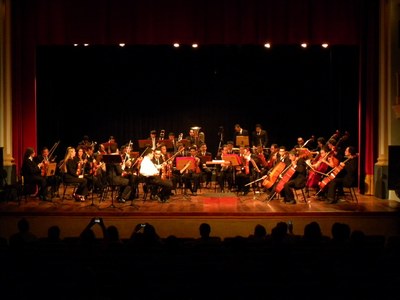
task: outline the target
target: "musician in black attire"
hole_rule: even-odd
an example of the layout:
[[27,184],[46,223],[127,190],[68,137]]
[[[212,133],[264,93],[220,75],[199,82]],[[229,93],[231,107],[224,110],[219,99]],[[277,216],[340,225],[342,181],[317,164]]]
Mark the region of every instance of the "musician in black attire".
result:
[[170,132],[168,135],[168,140],[172,141],[171,142],[172,148],[170,149],[173,153],[177,152],[178,148],[177,142],[178,142],[174,132]]
[[95,154],[94,153],[94,147],[92,146],[87,146],[86,149],[85,153],[86,157],[85,158],[86,162],[84,168],[84,178],[86,178],[88,182],[88,190],[92,190],[92,192],[98,192],[98,193],[103,191],[106,185],[106,183],[104,179],[106,177],[102,177],[100,171],[102,170],[97,170],[97,166],[98,162]]
[[41,175],[41,167],[45,163],[41,162],[37,164],[34,159],[35,155],[35,151],[32,147],[28,147],[24,154],[22,166],[21,170],[21,174],[24,178],[24,184],[33,184],[38,185],[38,194],[41,200],[45,201],[49,201],[46,196],[46,190],[47,182],[45,177]]
[[249,183],[251,179],[251,175],[253,168],[252,164],[250,163],[251,157],[251,153],[248,148],[244,147],[245,146],[240,146],[239,148],[240,164],[241,165],[237,166],[236,165],[235,182],[237,189],[238,194],[243,195],[243,196],[247,195],[250,189],[250,188],[247,184]]
[[[299,189],[304,188],[307,180],[307,173],[306,164],[304,158],[298,156],[298,153],[293,150],[289,152],[289,158],[291,161],[291,166],[295,168],[295,172],[290,178],[284,185],[283,189],[280,195],[284,197],[284,202],[290,204],[296,204],[294,193],[292,188]],[[286,173],[282,175],[284,179]]]
[[202,143],[198,152],[198,156],[200,159],[200,168],[202,172],[202,177],[203,182],[205,179],[206,186],[207,186],[211,185],[212,175],[212,170],[207,166],[206,162],[211,160],[212,156],[211,152],[207,151],[207,145],[206,143]]
[[277,162],[283,162],[288,166],[291,162],[291,161],[288,155],[288,152],[285,146],[280,146],[279,149],[277,156]]
[[[242,128],[240,124],[235,124],[234,127],[234,131],[233,138],[235,145],[237,142],[237,137],[240,136],[249,136],[249,133],[247,129]],[[247,145],[242,145],[245,146],[249,146]],[[237,145],[235,146],[239,146],[241,145]]]
[[123,177],[128,179],[131,190],[129,200],[134,200],[134,199],[139,197],[139,185],[140,179],[138,175],[138,161],[139,163],[138,157],[131,157],[130,155],[131,151],[131,147],[129,143],[128,145],[122,145],[120,151],[122,159],[122,165],[121,167],[122,171],[122,175]]
[[[228,187],[228,191],[231,191],[233,187],[234,181],[234,175],[233,177],[234,170],[233,166],[227,161],[224,163],[216,166],[216,178],[221,192],[224,192],[225,183],[227,183]],[[221,153],[217,155],[216,159],[219,160],[224,160],[224,155],[227,155],[228,149],[227,145],[223,145],[221,151]]]
[[62,173],[64,183],[75,183],[79,184],[73,196],[76,201],[80,201],[84,202],[88,194],[87,179],[81,174],[79,163],[76,158],[76,150],[72,147],[68,147],[67,152],[61,164],[60,169]]
[[[272,169],[272,170],[281,162],[285,164],[285,166],[283,170],[286,170],[287,167],[291,165],[292,162],[289,157],[288,152],[285,145],[284,147],[283,145],[281,146],[280,146],[277,154],[276,155],[276,160]],[[267,192],[271,195],[275,196],[275,194],[274,192],[279,181],[279,178],[281,178],[281,176],[279,172],[279,176],[270,188],[265,188],[266,192]]]
[[189,168],[185,170],[182,174],[182,179],[185,189],[185,194],[188,188],[191,192],[194,197],[195,196],[197,195],[197,190],[199,189],[200,185],[201,174],[202,174],[200,167],[201,161],[199,157],[197,155],[197,148],[194,144],[190,148],[190,155],[187,157],[190,157],[194,159],[194,164],[193,168]]
[[[131,187],[129,184],[129,179],[123,177],[122,175],[123,171],[120,163],[106,163],[106,174],[108,183],[113,186],[119,186],[118,198],[118,202],[125,203],[127,199],[129,199],[131,192]],[[112,155],[120,155],[116,144],[111,144],[110,149]]]
[[336,194],[338,190],[344,187],[352,187],[356,186],[357,182],[358,166],[358,161],[356,151],[353,146],[350,146],[345,149],[345,154],[346,159],[344,163],[343,160],[337,168],[343,168],[336,176],[334,179],[329,182],[325,188],[327,191],[327,203],[333,204],[338,202]]
[[255,127],[255,131],[252,132],[251,142],[251,146],[254,147],[263,146],[261,147],[266,148],[268,141],[268,136],[267,131],[262,129],[262,125],[260,124],[256,124]]
[[[50,187],[51,197],[58,196],[59,187],[60,187],[62,180],[60,175],[56,167],[56,172],[52,175],[47,176],[47,170],[45,170],[43,175],[43,169],[42,172],[42,176],[46,176],[47,187]],[[44,168],[46,169],[47,165],[51,163],[55,163],[56,156],[52,157],[50,151],[47,147],[43,147],[41,151],[41,154],[37,156],[35,160],[37,164],[42,163],[44,164]],[[52,147],[53,151],[55,150]]]

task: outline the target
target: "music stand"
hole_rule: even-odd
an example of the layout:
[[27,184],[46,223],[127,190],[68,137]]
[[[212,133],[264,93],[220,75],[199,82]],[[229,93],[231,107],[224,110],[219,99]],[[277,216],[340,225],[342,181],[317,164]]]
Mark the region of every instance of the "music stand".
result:
[[249,136],[237,136],[236,139],[236,146],[249,146]]
[[111,151],[111,146],[115,147],[114,148],[114,149],[118,149],[118,144],[113,142],[107,142],[102,144],[107,153],[110,153]]
[[232,166],[236,166],[240,165],[240,159],[239,155],[235,154],[226,154],[223,156],[223,160],[225,161],[229,161],[230,162]]
[[[107,164],[112,165],[118,164],[122,163],[122,159],[121,155],[116,154],[112,154],[110,155],[103,155],[103,161],[107,166]],[[112,203],[110,206],[111,208],[115,208],[114,203],[114,195],[113,197],[114,190],[113,185],[114,187],[114,181],[113,183],[114,176],[114,172],[111,172],[111,187],[112,185],[111,194]]]
[[207,155],[203,156],[199,156],[200,160],[202,164],[206,164],[206,162],[208,162],[212,160],[212,156],[210,155]]
[[152,140],[146,139],[144,140],[138,140],[138,144],[139,148],[146,148],[150,146],[151,148],[152,144]]
[[187,163],[191,162],[189,166],[188,166],[186,170],[195,170],[195,161],[194,157],[176,157],[176,168],[179,170],[183,169]]
[[57,163],[49,163],[47,166],[46,175],[47,177],[52,176],[56,175],[55,174],[56,169],[57,165]]

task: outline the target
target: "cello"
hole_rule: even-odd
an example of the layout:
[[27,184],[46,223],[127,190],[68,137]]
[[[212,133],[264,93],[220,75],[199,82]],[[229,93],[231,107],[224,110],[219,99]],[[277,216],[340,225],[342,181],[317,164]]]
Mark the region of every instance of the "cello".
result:
[[280,162],[276,164],[274,168],[266,175],[265,174],[265,178],[262,183],[262,186],[268,189],[269,188],[271,188],[275,183],[278,177],[284,170],[286,166],[286,165],[284,162],[280,161]]
[[326,186],[330,182],[334,179],[335,179],[338,174],[342,171],[345,165],[350,159],[354,158],[354,156],[348,158],[330,171],[326,177],[321,181],[318,183],[320,188],[320,190],[318,193],[322,191]]
[[285,169],[279,177],[281,178],[278,182],[274,190],[274,192],[269,198],[268,202],[272,200],[276,194],[281,192],[284,186],[290,179],[294,174],[296,171],[296,169],[297,165],[290,164],[290,165],[285,168]]
[[317,188],[320,181],[322,175],[326,176],[326,174],[325,174],[328,170],[329,166],[324,160],[325,157],[329,155],[330,152],[326,153],[323,149],[319,155],[318,153],[318,157],[317,157],[315,162],[310,162],[310,160],[307,160],[306,163],[310,168],[310,169],[306,184],[306,187],[311,188]]

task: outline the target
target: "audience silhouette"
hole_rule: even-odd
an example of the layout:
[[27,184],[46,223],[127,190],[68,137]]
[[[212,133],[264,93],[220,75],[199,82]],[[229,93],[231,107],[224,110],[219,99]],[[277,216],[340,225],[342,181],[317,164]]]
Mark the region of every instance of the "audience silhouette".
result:
[[30,231],[30,225],[29,221],[25,218],[21,218],[18,222],[17,224],[18,232],[15,233],[10,236],[9,241],[9,245],[12,247],[22,247],[27,246],[35,242],[38,240],[37,236]]
[[[43,280],[47,280],[46,288],[49,294],[68,287],[61,299],[72,299],[76,293],[83,299],[110,299],[121,296],[133,287],[137,298],[156,299],[167,297],[201,299],[206,296],[206,290],[200,289],[206,276],[210,281],[209,287],[218,288],[214,298],[258,298],[266,294],[258,294],[261,290],[249,288],[259,286],[271,287],[270,298],[289,298],[305,296],[310,299],[304,286],[311,283],[324,289],[341,286],[345,293],[333,291],[330,300],[340,296],[345,299],[362,291],[358,296],[372,296],[383,288],[389,288],[398,265],[392,263],[400,260],[399,246],[399,239],[392,238],[389,249],[379,236],[371,236],[359,230],[352,231],[348,224],[337,222],[332,224],[330,237],[323,234],[319,223],[314,221],[306,224],[302,235],[293,235],[293,223],[278,221],[268,236],[266,227],[260,224],[255,225],[253,232],[246,238],[241,236],[227,237],[222,241],[221,237],[211,235],[211,224],[204,222],[199,225],[199,237],[180,238],[172,234],[165,238],[160,237],[152,223],[139,223],[135,226],[129,239],[121,239],[118,228],[114,225],[106,226],[102,218],[92,218],[78,237],[61,238],[61,229],[56,225],[49,227],[45,238],[40,239],[31,231],[27,218],[21,218],[18,222],[18,231],[9,237],[7,247],[11,250],[24,244],[31,247],[20,247],[16,255],[8,255],[13,252],[1,251],[4,266],[1,270],[5,295],[23,298],[42,295]],[[98,224],[103,236],[96,237],[94,228]],[[283,289],[288,280],[293,283],[293,289]],[[15,293],[16,281],[19,286],[19,295]],[[37,290],[31,291],[32,285],[37,286]],[[379,269],[379,279],[374,276]],[[236,282],[242,282],[237,286],[232,286]]]

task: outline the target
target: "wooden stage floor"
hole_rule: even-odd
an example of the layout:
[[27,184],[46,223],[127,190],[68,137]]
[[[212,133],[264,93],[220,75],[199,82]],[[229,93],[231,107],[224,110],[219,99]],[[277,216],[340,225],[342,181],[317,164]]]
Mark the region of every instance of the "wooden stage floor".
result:
[[[146,222],[153,224],[156,228],[159,235],[163,237],[174,235],[181,237],[197,237],[199,223],[206,222],[212,226],[212,234],[222,237],[241,236],[247,236],[252,233],[255,225],[260,224],[264,225],[269,233],[277,222],[292,220],[295,234],[302,234],[305,225],[313,221],[318,221],[324,234],[330,236],[330,228],[334,222],[348,223],[353,230],[358,229],[368,234],[379,234],[387,236],[400,234],[400,203],[393,200],[385,200],[369,196],[357,194],[358,203],[351,200],[348,195],[336,204],[329,204],[309,196],[306,202],[300,197],[295,205],[282,203],[278,198],[268,202],[268,195],[263,193],[250,193],[245,196],[239,196],[235,193],[217,193],[212,189],[203,188],[197,195],[185,197],[180,191],[169,199],[169,203],[161,203],[151,200],[143,201],[143,195],[141,191],[138,199],[124,203],[112,202],[110,195],[104,202],[96,195],[85,202],[77,202],[71,199],[71,190],[67,190],[66,196],[64,200],[59,197],[52,198],[52,202],[41,201],[37,198],[22,199],[20,203],[13,201],[0,201],[0,236],[8,237],[12,233],[16,231],[16,223],[20,217],[26,217],[30,220],[32,229],[40,236],[46,236],[48,227],[55,224],[60,225],[63,236],[77,236],[93,216],[104,217],[106,225],[116,225],[120,231],[121,237],[125,238],[129,237],[135,225],[139,223]],[[61,186],[60,195],[63,191]]]

